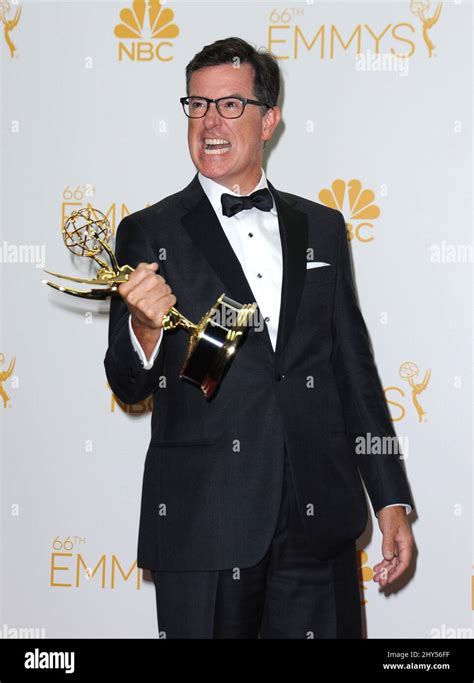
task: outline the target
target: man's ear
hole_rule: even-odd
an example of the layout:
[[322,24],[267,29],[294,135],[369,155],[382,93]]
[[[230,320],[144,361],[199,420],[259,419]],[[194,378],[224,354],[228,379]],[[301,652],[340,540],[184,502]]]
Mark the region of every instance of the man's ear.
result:
[[281,119],[281,111],[280,107],[276,106],[268,110],[264,115],[262,121],[262,132],[261,139],[264,141],[270,140],[273,135],[276,128]]

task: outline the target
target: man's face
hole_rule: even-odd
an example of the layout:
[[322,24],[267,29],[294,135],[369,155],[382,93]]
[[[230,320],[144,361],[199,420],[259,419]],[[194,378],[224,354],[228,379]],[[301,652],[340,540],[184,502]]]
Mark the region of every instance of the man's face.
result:
[[[280,118],[280,111],[277,106],[269,110],[262,116],[262,109],[254,105],[247,105],[242,116],[236,119],[228,119],[221,117],[213,102],[204,117],[196,119],[188,119],[188,143],[191,157],[198,170],[205,176],[240,194],[249,193],[259,181],[261,172],[263,149],[263,141],[271,138]],[[214,98],[237,95],[251,99],[257,99],[253,92],[253,68],[246,63],[237,68],[230,64],[202,68],[193,73],[190,82],[189,95]],[[227,142],[209,149],[208,145],[218,139]]]

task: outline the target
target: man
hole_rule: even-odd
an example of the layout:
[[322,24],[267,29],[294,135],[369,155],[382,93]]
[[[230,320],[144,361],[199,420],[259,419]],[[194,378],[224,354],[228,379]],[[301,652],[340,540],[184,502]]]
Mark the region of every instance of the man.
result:
[[[357,454],[353,445],[356,435],[395,436],[353,286],[345,224],[341,213],[306,199],[276,190],[262,171],[263,148],[280,122],[278,64],[271,55],[259,53],[239,38],[229,38],[205,47],[187,66],[187,95],[181,102],[188,119],[188,148],[198,172],[187,188],[121,221],[116,244],[118,260],[137,268],[111,305],[109,343],[105,364],[109,384],[120,399],[131,404],[153,394],[152,435],[144,469],[137,565],[151,569],[156,587],[159,630],[169,638],[361,638],[361,620],[355,542],[366,527],[368,513],[360,472],[383,534],[382,560],[375,568],[375,580],[383,587],[401,576],[411,561],[413,539],[407,517],[413,503],[399,456]],[[197,387],[178,378],[189,340],[184,330],[162,333],[163,314],[178,301],[180,310],[191,320],[198,320],[222,292],[241,303],[257,302],[265,323],[263,330],[251,329],[213,400],[207,401]]]

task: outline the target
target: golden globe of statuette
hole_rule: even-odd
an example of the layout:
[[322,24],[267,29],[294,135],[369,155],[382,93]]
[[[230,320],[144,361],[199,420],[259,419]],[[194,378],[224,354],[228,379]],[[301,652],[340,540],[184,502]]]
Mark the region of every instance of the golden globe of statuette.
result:
[[[197,324],[192,323],[173,306],[163,316],[162,325],[165,331],[173,330],[180,326],[191,332],[185,360],[179,376],[200,387],[206,398],[211,398],[215,393],[223,377],[245,336],[257,308],[257,303],[243,305],[229,298],[223,293]],[[72,212],[66,219],[62,231],[64,244],[75,255],[92,259],[100,266],[95,278],[89,279],[69,276],[51,271],[44,270],[49,274],[62,279],[85,285],[100,285],[100,287],[83,290],[70,288],[47,280],[42,281],[58,291],[80,298],[103,300],[116,294],[119,284],[127,281],[134,268],[128,265],[120,266],[110,245],[111,229],[107,217],[97,209],[90,207]]]

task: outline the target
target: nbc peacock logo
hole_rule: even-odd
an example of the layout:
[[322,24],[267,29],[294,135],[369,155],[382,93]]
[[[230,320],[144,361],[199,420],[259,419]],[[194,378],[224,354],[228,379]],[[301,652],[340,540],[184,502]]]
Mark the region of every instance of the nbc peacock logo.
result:
[[173,45],[173,39],[179,35],[179,27],[173,22],[174,16],[173,10],[168,7],[165,8],[160,0],[134,0],[131,7],[126,7],[120,11],[120,22],[115,26],[114,33],[120,40],[118,44],[118,58],[120,62],[126,59],[131,61],[148,62],[155,60],[162,62],[167,62],[173,59],[171,52]]
[[[318,196],[321,203],[338,210],[349,216],[351,222],[346,222],[346,226],[349,240],[356,239],[361,242],[366,243],[374,240],[373,230],[375,225],[371,222],[380,216],[380,209],[375,203],[375,195],[372,189],[363,189],[361,181],[357,179],[352,179],[347,182],[341,179],[335,179],[330,188],[325,188],[320,191]],[[348,210],[344,212],[345,204]]]

